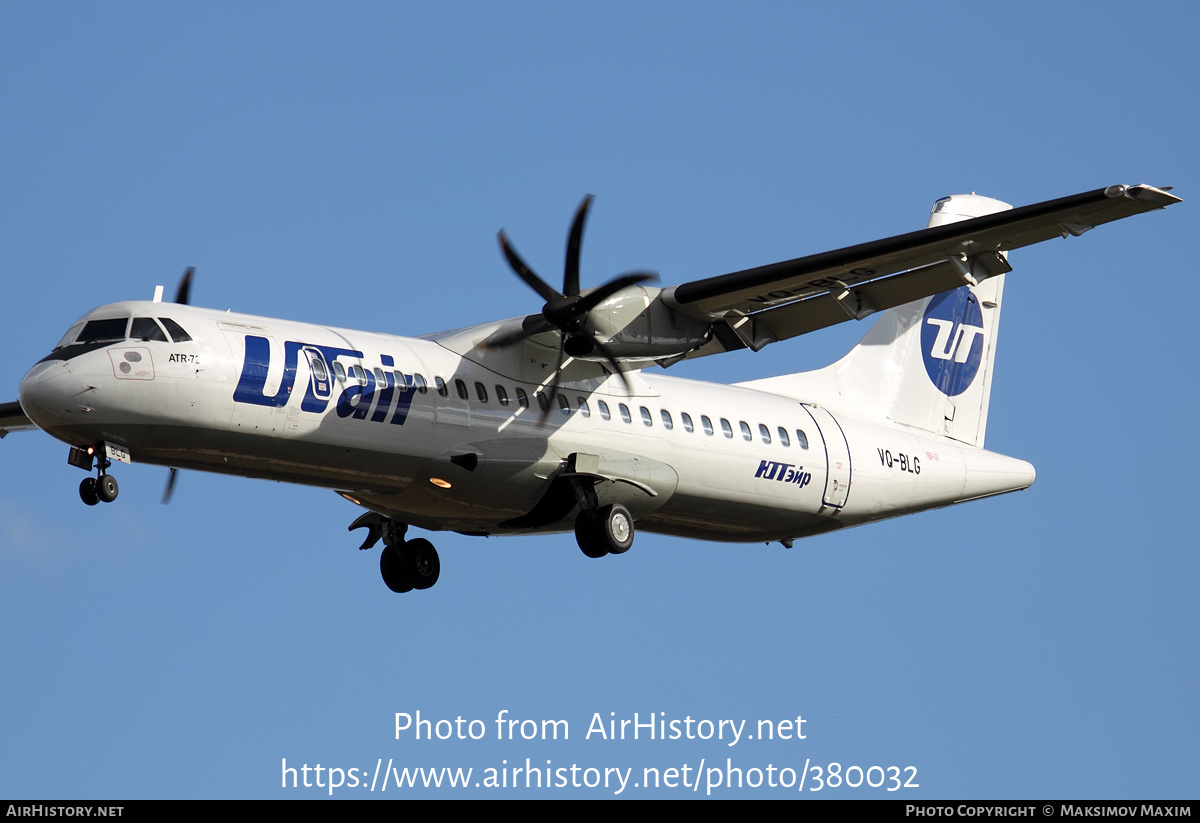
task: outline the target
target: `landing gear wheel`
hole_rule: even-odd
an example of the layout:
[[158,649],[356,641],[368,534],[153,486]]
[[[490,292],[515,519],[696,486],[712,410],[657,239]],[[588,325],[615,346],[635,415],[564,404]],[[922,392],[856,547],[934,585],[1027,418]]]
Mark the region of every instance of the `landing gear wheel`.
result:
[[388,546],[383,549],[380,559],[381,575],[386,585],[394,592],[405,593],[414,589],[423,590],[432,587],[437,581],[440,575],[440,559],[436,550],[428,540],[416,539],[397,546]]
[[96,505],[100,500],[97,481],[95,478],[89,477],[80,482],[79,493],[81,498],[84,503],[90,506]]
[[429,541],[422,539],[416,539],[406,543],[402,552],[409,558],[407,562],[414,588],[420,590],[428,589],[436,583],[440,575],[440,559],[435,548]]
[[634,537],[633,519],[627,508],[619,504],[614,504],[600,508],[594,514],[581,511],[576,520],[575,529],[578,544],[585,555],[591,558],[599,558],[609,553],[622,554],[631,547]]
[[585,556],[595,559],[603,557],[608,553],[608,549],[604,542],[597,522],[593,515],[585,511],[581,511],[576,518],[575,531],[578,545]]
[[117,498],[119,489],[117,482],[113,476],[105,474],[100,477],[96,484],[96,490],[100,501],[108,503],[113,501]]
[[623,554],[631,547],[635,536],[634,521],[628,509],[620,504],[614,504],[601,508],[597,513],[597,521],[607,545],[608,551],[613,554]]
[[383,580],[390,590],[397,593],[407,593],[413,589],[413,585],[402,555],[402,548],[385,547],[380,554],[380,569]]

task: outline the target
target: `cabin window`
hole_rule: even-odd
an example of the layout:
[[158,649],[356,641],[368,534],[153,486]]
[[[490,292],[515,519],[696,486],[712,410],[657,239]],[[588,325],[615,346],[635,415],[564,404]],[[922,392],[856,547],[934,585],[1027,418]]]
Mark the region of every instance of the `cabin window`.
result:
[[622,420],[626,423],[631,423],[632,417],[629,409],[627,405],[623,403],[619,403],[619,409]]
[[[375,368],[374,372],[376,379],[376,383],[381,387],[385,387],[387,384],[387,379],[384,371],[380,368]],[[319,362],[319,357],[313,357],[312,359]],[[321,380],[325,379],[323,373],[319,378]],[[320,371],[324,371],[323,366]]]
[[350,378],[363,386],[367,386],[368,382],[365,370],[360,365],[354,364],[349,367],[348,372]]
[[759,424],[758,428],[762,442],[765,444],[771,444],[771,435],[769,429],[766,425]]
[[346,383],[346,372],[344,367],[339,361],[334,361],[333,368],[334,375],[337,380],[342,383]]
[[521,408],[528,408],[530,404],[526,392],[521,388],[519,387],[515,389],[518,403]]
[[701,415],[701,421],[703,430],[706,435],[711,436],[714,434],[714,430],[713,425],[709,417],[705,415]]
[[135,340],[169,342],[165,334],[153,318],[145,317],[135,317],[132,323],[130,337]]
[[469,392],[465,382],[461,379],[456,379],[455,382],[456,389],[458,396],[461,400],[467,401],[469,398]]
[[561,394],[557,396],[557,401],[561,411],[564,416],[569,416],[570,412],[570,405],[569,401],[565,396]]
[[579,413],[585,418],[590,417],[591,411],[588,402],[585,398],[579,397],[577,402]]
[[508,395],[505,389],[502,385],[498,384],[495,387],[496,395],[498,402],[503,406],[507,406],[509,403]]
[[438,395],[442,397],[448,397],[449,391],[444,379],[439,376],[435,376],[435,385]]
[[790,446],[790,440],[786,429],[778,426],[777,431],[780,443],[786,447]]
[[688,413],[684,412],[681,415],[681,420],[685,431],[690,433],[694,431],[694,427],[692,419]]
[[160,317],[159,320],[166,329],[167,333],[171,336],[176,343],[189,342],[193,339],[176,321],[168,317]]
[[727,438],[733,438],[733,433],[732,426],[728,420],[724,418],[720,418],[720,422],[723,434]]
[[487,391],[485,385],[481,382],[476,382],[475,385],[476,393],[477,397],[481,403],[487,403],[488,399]]
[[641,405],[640,411],[643,422],[645,426],[650,427],[653,425],[653,419],[651,414],[647,407]]
[[542,411],[545,412],[549,410],[549,399],[547,395],[535,392],[535,396]]
[[796,429],[797,445],[802,449],[808,449],[809,447],[807,438],[805,432],[800,429]]
[[428,389],[428,385],[423,375],[419,373],[415,373],[409,385],[414,385],[419,393],[427,393]]
[[668,410],[664,409],[660,412],[663,427],[668,430],[673,429],[673,422],[672,417]]
[[608,404],[603,400],[598,400],[598,406],[600,415],[603,420],[611,420],[611,413]]

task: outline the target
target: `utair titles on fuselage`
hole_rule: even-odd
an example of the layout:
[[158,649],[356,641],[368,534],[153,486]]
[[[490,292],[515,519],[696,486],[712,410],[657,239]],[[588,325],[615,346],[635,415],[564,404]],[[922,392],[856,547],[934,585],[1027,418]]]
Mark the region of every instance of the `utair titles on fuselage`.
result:
[[[541,313],[413,339],[200,309],[187,303],[190,270],[174,301],[118,302],[87,313],[22,380],[18,403],[0,404],[0,433],[36,426],[70,445],[69,462],[88,471],[79,495],[89,505],[116,499],[112,463],[136,461],[185,468],[328,487],[365,510],[350,526],[365,529],[364,550],[382,541],[381,572],[388,587],[400,592],[431,587],[440,574],[440,557],[428,540],[406,538],[409,527],[486,535],[574,532],[588,557],[624,553],[638,529],[708,540],[780,542],[1027,487],[1035,480],[1031,464],[983,449],[1008,251],[1180,201],[1163,188],[1117,185],[1019,208],[972,194],[943,198],[935,203],[927,229],[815,255],[658,289],[634,272],[587,291],[579,286],[579,249],[590,198],[580,207],[570,232],[562,290],[546,285],[501,234],[502,251],[517,275],[546,301]],[[674,378],[649,367],[771,343],[878,313],[861,343],[828,368],[728,386]]]

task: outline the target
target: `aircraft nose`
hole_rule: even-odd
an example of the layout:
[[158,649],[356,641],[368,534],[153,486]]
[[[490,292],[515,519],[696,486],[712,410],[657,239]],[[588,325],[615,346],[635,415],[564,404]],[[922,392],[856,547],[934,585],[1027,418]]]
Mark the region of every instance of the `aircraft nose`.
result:
[[18,393],[20,403],[27,416],[40,428],[47,431],[68,423],[74,415],[71,401],[75,392],[71,390],[69,377],[71,372],[67,363],[58,359],[37,363],[21,381]]

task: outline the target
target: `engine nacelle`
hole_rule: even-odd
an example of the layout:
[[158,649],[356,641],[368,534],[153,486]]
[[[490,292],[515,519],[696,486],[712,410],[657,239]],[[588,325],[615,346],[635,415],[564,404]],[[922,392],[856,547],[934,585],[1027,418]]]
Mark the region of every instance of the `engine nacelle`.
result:
[[[667,306],[661,299],[661,288],[638,286],[623,290],[597,306],[589,313],[588,328],[605,341],[609,350],[618,358],[656,360],[682,355],[704,344],[711,336],[710,324],[684,315]],[[604,357],[597,352],[584,358],[603,361]]]

